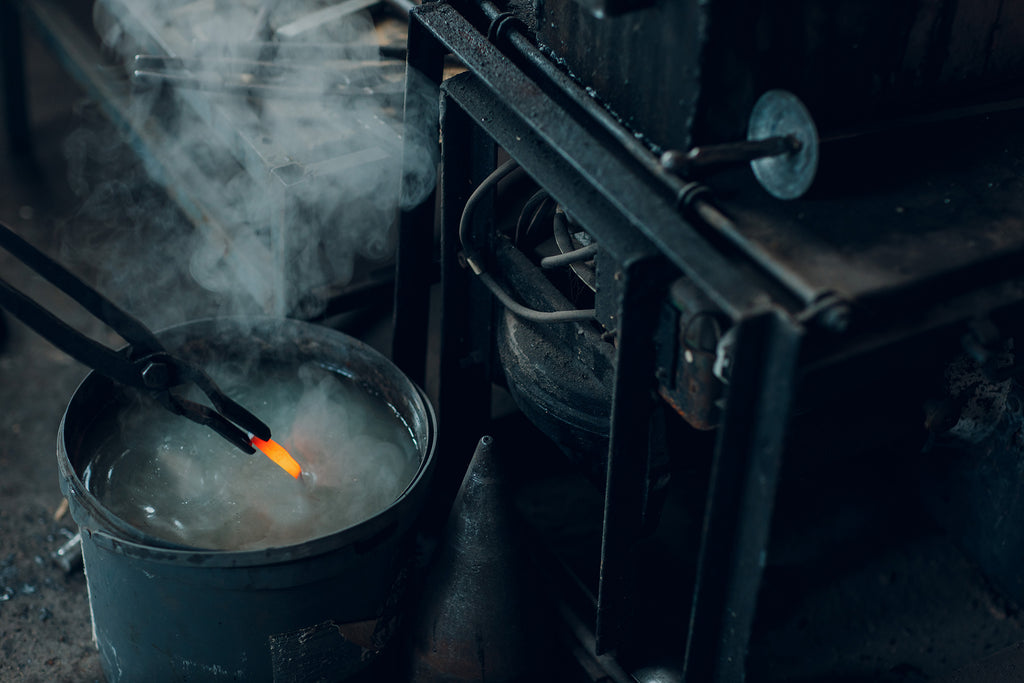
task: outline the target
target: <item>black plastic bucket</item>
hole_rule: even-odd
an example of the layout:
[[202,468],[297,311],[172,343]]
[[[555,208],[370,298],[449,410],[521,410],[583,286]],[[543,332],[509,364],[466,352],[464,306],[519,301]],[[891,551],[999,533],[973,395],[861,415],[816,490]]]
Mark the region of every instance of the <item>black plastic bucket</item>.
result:
[[234,356],[242,348],[258,350],[262,362],[281,363],[315,362],[340,370],[390,403],[408,425],[418,447],[420,463],[414,479],[387,509],[336,533],[291,546],[245,551],[187,549],[151,537],[118,518],[87,490],[81,475],[92,454],[84,449],[85,437],[96,420],[118,406],[123,390],[102,376],[91,373],[74,393],[62,421],[58,439],[58,462],[62,490],[69,500],[71,514],[80,527],[95,639],[108,681],[181,681],[216,680],[259,681],[380,680],[390,660],[387,650],[401,618],[403,590],[413,565],[415,523],[426,494],[436,441],[434,413],[422,392],[387,359],[359,341],[329,329],[296,321],[268,320],[251,321],[205,320],[169,329],[158,335],[172,352],[200,361]]

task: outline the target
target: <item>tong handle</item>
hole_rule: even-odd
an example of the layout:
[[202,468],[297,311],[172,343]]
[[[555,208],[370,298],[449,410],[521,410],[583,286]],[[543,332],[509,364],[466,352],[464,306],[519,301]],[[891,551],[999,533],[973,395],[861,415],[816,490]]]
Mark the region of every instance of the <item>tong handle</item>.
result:
[[[0,305],[59,349],[91,368],[95,368],[118,382],[137,387],[144,386],[140,370],[122,354],[99,343],[69,326],[4,280],[0,278]],[[85,283],[17,235],[4,224],[0,222],[0,246],[47,280],[117,332],[137,349],[146,354],[162,350],[160,343],[139,321],[120,309]]]
[[[19,236],[4,224],[0,222],[0,246],[84,307],[90,313],[116,331],[138,352],[145,354],[163,350],[162,344],[143,323],[123,310],[61,265],[44,254]],[[33,303],[36,310],[43,311],[41,307],[25,297],[26,301]],[[64,324],[65,329],[70,330],[77,335],[82,336]]]
[[[122,384],[149,391],[169,410],[213,429],[236,446],[249,453],[254,452],[248,435],[253,434],[262,439],[269,439],[271,431],[268,426],[222,392],[205,372],[193,363],[171,356],[152,332],[140,321],[123,310],[62,266],[25,241],[4,224],[0,222],[0,246],[47,280],[124,338],[132,347],[129,355],[102,345],[63,322],[36,302],[0,278],[0,305],[55,346],[80,362]],[[175,396],[169,387],[192,382],[207,395],[215,409]]]

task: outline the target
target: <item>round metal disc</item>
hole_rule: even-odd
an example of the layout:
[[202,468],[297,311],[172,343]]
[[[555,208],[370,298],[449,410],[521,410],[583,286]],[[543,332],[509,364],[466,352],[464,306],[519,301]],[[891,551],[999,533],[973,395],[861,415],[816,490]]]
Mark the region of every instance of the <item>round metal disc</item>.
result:
[[764,93],[754,105],[748,124],[747,140],[759,140],[775,137],[794,136],[800,143],[800,150],[775,156],[760,158],[750,162],[754,175],[763,188],[777,198],[786,200],[798,198],[807,192],[814,180],[818,165],[818,136],[816,127],[808,110],[796,96],[785,90],[771,90]]

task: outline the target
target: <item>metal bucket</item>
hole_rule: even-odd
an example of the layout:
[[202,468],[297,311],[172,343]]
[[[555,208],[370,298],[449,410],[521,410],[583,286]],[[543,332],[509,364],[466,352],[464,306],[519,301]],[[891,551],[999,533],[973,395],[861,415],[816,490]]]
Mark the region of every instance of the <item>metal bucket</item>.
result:
[[241,347],[258,349],[261,361],[293,363],[312,361],[337,368],[389,402],[411,428],[421,460],[414,478],[399,497],[383,511],[336,533],[291,546],[245,551],[215,551],[185,548],[151,537],[118,518],[88,491],[81,476],[92,454],[83,446],[90,427],[101,415],[118,408],[122,389],[100,375],[90,374],[77,389],[66,410],[58,435],[58,460],[61,488],[82,531],[82,544],[95,639],[108,680],[230,680],[245,681],[382,680],[393,657],[386,657],[403,610],[403,595],[412,567],[415,522],[426,495],[436,440],[434,414],[424,394],[383,356],[355,339],[329,329],[291,320],[226,321],[208,319],[173,328],[158,335],[170,351],[200,361],[236,354]]

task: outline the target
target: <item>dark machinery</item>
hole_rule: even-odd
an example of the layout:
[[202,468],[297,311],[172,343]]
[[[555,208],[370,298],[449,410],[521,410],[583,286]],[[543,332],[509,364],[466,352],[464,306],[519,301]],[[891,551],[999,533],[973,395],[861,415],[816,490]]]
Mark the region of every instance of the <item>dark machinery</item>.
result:
[[[1022,407],[1015,348],[1024,300],[1024,132],[1020,80],[1024,67],[1024,6],[1021,2],[744,0],[447,0],[410,10],[407,46],[386,45],[379,56],[408,59],[402,140],[441,142],[439,195],[404,210],[398,230],[393,357],[415,382],[438,378],[439,445],[433,518],[440,528],[482,435],[507,466],[519,529],[541,582],[532,597],[549,610],[551,666],[585,681],[914,681],[940,679],[1024,639],[1020,486]],[[255,82],[230,79],[231,106],[207,107],[208,83],[190,77],[182,114],[229,124],[223,166],[265,195],[285,200],[268,231],[246,232],[238,243],[285,259],[303,246],[274,238],[315,215],[309,198],[315,185],[383,168],[401,152],[392,64],[382,64],[376,92],[390,113],[379,137],[349,134],[357,149],[322,143],[300,165],[274,138],[251,134],[234,115],[249,112],[251,98],[281,105],[281,73],[267,70]],[[158,168],[178,140],[130,119],[132,98],[183,76],[193,41],[162,45],[144,24],[129,84],[105,88],[102,53],[68,37],[60,1],[0,2],[5,17],[20,9],[45,35]],[[198,223],[236,224],[202,209],[212,184],[165,172],[168,187]],[[440,263],[440,360],[427,356],[431,292]],[[388,298],[392,282],[373,273],[341,294]],[[270,47],[261,23],[242,65],[251,71]],[[188,3],[182,13],[245,10],[244,3]],[[0,22],[6,54],[20,53],[15,21]],[[491,398],[497,385],[519,408],[496,417]],[[406,164],[406,199],[427,176]],[[301,311],[304,292],[292,292],[274,308]],[[123,6],[131,20],[141,4],[102,0],[99,9]],[[18,90],[16,60],[7,55],[8,87]]]
[[[866,561],[885,529],[932,529],[921,510],[945,507],[930,479],[957,488],[949,465],[926,455],[966,419],[967,394],[943,383],[951,364],[966,362],[989,368],[1019,327],[1024,239],[1018,163],[1024,152],[1013,85],[1024,63],[1014,32],[1024,24],[1021,6],[983,7],[956,2],[837,5],[822,3],[561,1],[496,3],[485,0],[427,3],[410,13],[409,69],[440,85],[442,328],[439,409],[444,452],[469,455],[479,434],[462,427],[489,422],[491,382],[506,386],[525,415],[596,484],[601,502],[590,518],[600,529],[599,551],[548,560],[569,578],[551,580],[578,639],[613,680],[627,671],[640,680],[730,681],[807,679],[814,666],[788,668],[771,634],[807,617],[798,608],[841,567]],[[415,378],[422,377],[434,203],[405,213],[398,256],[394,359]],[[985,569],[1018,556],[1000,538],[992,506],[973,506],[995,465],[963,485],[948,518],[969,507],[974,525],[953,531],[1001,552],[970,552]],[[924,666],[850,649],[837,659],[861,657],[863,676],[911,670],[932,676],[945,670],[935,656]],[[1000,389],[986,419],[1005,426],[1009,401]],[[437,478],[455,482],[465,462],[451,455]],[[466,71],[442,81],[444,56],[453,54]],[[1014,383],[1013,368],[984,380]],[[556,464],[530,460],[534,473]],[[557,533],[546,547],[569,546]]]

